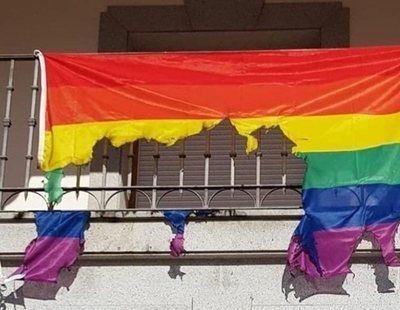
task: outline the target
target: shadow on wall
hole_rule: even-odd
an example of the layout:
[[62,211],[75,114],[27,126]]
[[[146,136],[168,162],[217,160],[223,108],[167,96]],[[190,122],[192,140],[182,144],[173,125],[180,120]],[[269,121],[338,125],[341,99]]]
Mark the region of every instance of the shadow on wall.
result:
[[[0,301],[0,306],[0,310],[6,309],[5,305],[10,304],[16,306],[21,306],[25,307],[25,298],[31,299],[44,300],[55,300],[58,293],[60,289],[64,287],[68,290],[74,281],[77,275],[80,266],[74,266],[70,268],[62,270],[58,278],[58,283],[25,282],[23,285],[13,292],[6,296],[4,298],[3,302]],[[1,308],[2,304],[5,308]]]
[[[282,279],[282,290],[287,300],[290,293],[294,291],[294,297],[301,302],[310,297],[320,294],[345,295],[350,296],[350,294],[342,287],[347,276],[343,275],[330,278],[311,278],[301,273],[294,275],[291,273],[288,267],[286,267]],[[374,269],[375,281],[378,293],[394,293],[395,285],[389,278],[389,270],[387,266],[378,262],[377,264],[371,264],[373,270]]]
[[343,287],[344,282],[346,278],[346,275],[339,276],[325,279],[326,278],[311,278],[302,273],[294,274],[291,273],[289,267],[286,267],[282,278],[282,291],[284,294],[287,301],[289,293],[294,292],[294,297],[301,302],[308,298],[318,294],[349,295]]
[[181,266],[177,264],[171,264],[169,269],[168,274],[171,279],[177,279],[179,276],[180,280],[183,280],[183,276],[187,274],[186,273],[181,271]]

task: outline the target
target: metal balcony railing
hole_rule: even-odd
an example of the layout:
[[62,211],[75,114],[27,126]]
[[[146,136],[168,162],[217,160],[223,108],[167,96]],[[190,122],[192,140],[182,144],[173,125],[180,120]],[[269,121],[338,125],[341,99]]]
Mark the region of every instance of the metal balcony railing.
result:
[[[220,210],[253,209],[300,209],[301,180],[304,168],[302,161],[289,153],[290,142],[278,132],[267,135],[258,132],[259,148],[253,155],[244,155],[244,142],[227,123],[215,132],[206,132],[195,138],[189,138],[168,149],[155,143],[131,143],[117,150],[104,141],[98,144],[90,167],[70,167],[65,171],[69,181],[63,184],[63,199],[69,199],[82,208],[99,211],[119,211],[127,209],[134,211],[154,211],[174,209],[207,209]],[[37,164],[36,152],[37,146],[37,116],[39,112],[38,98],[40,93],[39,62],[33,55],[0,55],[0,99],[3,103],[0,110],[3,116],[2,139],[0,158],[0,198],[2,211],[15,210],[30,210],[54,208],[47,201],[42,182],[44,178],[42,172],[36,168]]]

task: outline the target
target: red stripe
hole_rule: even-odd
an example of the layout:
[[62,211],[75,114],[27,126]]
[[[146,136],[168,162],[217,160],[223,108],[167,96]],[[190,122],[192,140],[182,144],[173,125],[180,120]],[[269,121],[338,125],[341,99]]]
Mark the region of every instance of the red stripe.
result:
[[351,78],[362,78],[373,75],[388,76],[400,76],[400,47],[336,49],[318,50],[291,50],[262,52],[172,53],[124,54],[45,54],[48,79],[48,86],[53,87],[67,86],[90,87],[110,87],[132,85],[218,85],[283,84],[295,86],[300,85],[315,85],[334,82]]

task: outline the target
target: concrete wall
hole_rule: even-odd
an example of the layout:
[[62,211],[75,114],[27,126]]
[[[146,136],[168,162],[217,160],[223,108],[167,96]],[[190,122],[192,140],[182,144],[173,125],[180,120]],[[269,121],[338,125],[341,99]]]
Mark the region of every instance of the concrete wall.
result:
[[[23,309],[23,305],[28,309],[160,309],[194,309],[198,310],[219,309],[311,309],[398,309],[400,277],[400,269],[390,268],[380,264],[353,264],[352,269],[355,275],[327,280],[308,281],[302,276],[293,278],[282,263],[265,259],[249,260],[232,259],[198,260],[188,260],[194,255],[189,253],[187,259],[161,259],[117,260],[107,261],[97,260],[89,261],[82,258],[78,266],[69,271],[65,270],[62,274],[58,285],[26,284],[21,288],[21,283],[16,284],[16,295],[10,293],[14,288],[10,285],[5,293],[8,309]],[[187,228],[186,244],[189,251],[236,250],[247,251],[265,249],[278,250],[286,248],[297,221],[278,222],[250,220],[225,222],[217,220],[206,222],[190,222]],[[104,223],[94,222],[87,233],[86,251],[95,252],[107,251],[164,252],[168,251],[168,241],[171,235],[169,227],[160,222],[148,223],[133,222],[119,223]],[[2,224],[2,235],[14,235],[13,239],[3,238],[0,249],[3,254],[15,251],[21,252],[28,240],[34,236],[34,228],[32,224]],[[3,261],[3,271],[5,275],[15,269],[13,262]],[[364,242],[360,248],[370,248],[370,243]]]
[[[135,261],[103,260],[83,261],[75,268],[64,272],[59,285],[48,286],[36,284],[26,284],[21,290],[18,283],[16,294],[12,294],[13,287],[9,287],[4,293],[7,309],[95,309],[290,309],[294,308],[341,309],[375,309],[379,308],[398,309],[400,277],[399,270],[376,264],[353,264],[354,275],[326,282],[322,281],[310,282],[302,278],[292,279],[281,262],[262,261],[208,260],[148,260]],[[18,0],[2,0],[0,4],[0,54],[11,53],[30,53],[37,48],[47,51],[96,51],[99,19],[99,14],[109,5],[178,4],[182,1],[160,0],[112,0],[61,1],[49,0],[36,1]],[[285,250],[297,221],[217,221],[196,223],[190,222],[187,231],[187,250],[192,251],[219,250]],[[162,222],[154,220],[146,223],[133,221],[116,223],[100,222],[93,223],[87,235],[87,251],[101,252],[106,251],[168,251],[168,241],[171,236],[169,228]],[[342,3],[351,9],[351,46],[400,44],[400,0],[346,0]],[[25,246],[35,236],[33,224],[12,221],[7,224],[0,222],[0,254],[15,252],[22,253]],[[3,260],[3,273],[7,274],[14,270],[18,262]],[[14,141],[24,141],[26,133],[16,130],[12,133]],[[0,67],[0,85],[4,85],[4,68]],[[23,169],[16,164],[11,173],[22,173]],[[31,99],[17,96],[15,102],[25,102]],[[181,278],[175,264],[182,264],[180,271],[186,274]],[[10,149],[10,154],[21,154],[21,149]],[[21,83],[29,84],[30,77],[25,77]],[[276,2],[305,2],[289,0]],[[365,242],[364,247],[371,248],[370,244]],[[288,293],[287,301],[282,290]],[[380,292],[393,292],[386,295]]]

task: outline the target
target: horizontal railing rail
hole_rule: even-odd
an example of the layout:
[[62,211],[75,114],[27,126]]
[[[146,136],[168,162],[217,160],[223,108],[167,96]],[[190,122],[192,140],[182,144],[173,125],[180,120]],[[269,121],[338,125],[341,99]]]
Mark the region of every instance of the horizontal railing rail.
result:
[[8,61],[12,60],[27,61],[31,61],[37,59],[37,56],[33,54],[4,54],[0,55],[0,61]]
[[[205,185],[159,186],[117,186],[83,187],[61,187],[64,192],[60,198],[67,194],[75,194],[79,192],[90,194],[97,204],[97,208],[91,208],[87,210],[98,210],[113,211],[112,209],[107,209],[107,206],[114,197],[118,194],[134,191],[145,195],[148,199],[148,208],[136,208],[128,210],[141,211],[153,211],[152,206],[151,196],[145,192],[150,193],[155,190],[160,191],[166,191],[166,193],[185,191],[193,192],[199,200],[200,205],[184,208],[190,210],[206,209],[219,210],[232,210],[232,207],[213,207],[211,202],[215,196],[223,191],[229,191],[233,189],[239,191],[245,192],[251,199],[252,203],[248,203],[248,206],[238,207],[234,209],[244,209],[271,210],[294,209],[300,208],[300,206],[281,206],[276,208],[269,206],[263,206],[263,202],[273,193],[278,190],[289,190],[301,195],[301,185],[296,185],[267,184],[255,185]],[[49,203],[46,197],[44,188],[38,187],[2,187],[0,192],[12,194],[1,204],[1,209],[4,209],[10,199],[14,196],[29,192],[34,193],[42,197],[43,201],[47,209],[54,209],[54,204]],[[256,199],[254,194],[247,191],[251,189],[262,189],[269,190],[264,194],[259,206],[256,205]],[[91,193],[94,192],[104,192],[102,191],[113,192],[108,198],[103,206],[99,199]],[[214,194],[210,196],[209,201],[205,202],[201,196],[196,190],[206,190],[217,190]],[[175,210],[178,208],[158,207],[165,196],[161,195],[155,203],[156,209],[164,211],[169,210]],[[114,211],[121,211],[121,209],[115,209]]]

